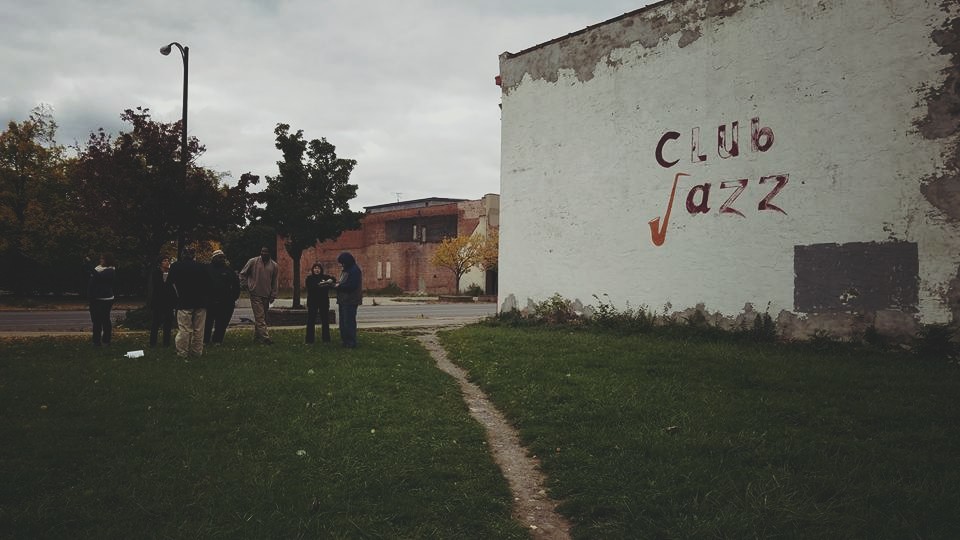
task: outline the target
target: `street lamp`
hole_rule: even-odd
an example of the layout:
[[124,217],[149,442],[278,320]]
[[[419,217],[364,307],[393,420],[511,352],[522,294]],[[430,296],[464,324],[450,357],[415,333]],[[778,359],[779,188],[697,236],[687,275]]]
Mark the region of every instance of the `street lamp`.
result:
[[[188,69],[189,55],[189,47],[183,46],[177,42],[173,42],[160,48],[160,53],[165,56],[170,54],[173,46],[177,47],[181,54],[183,62],[183,83],[182,108],[181,158],[182,158],[183,171],[181,196],[187,184],[188,151],[187,140]],[[177,254],[178,259],[182,256],[182,252],[184,240],[183,222],[178,224]]]

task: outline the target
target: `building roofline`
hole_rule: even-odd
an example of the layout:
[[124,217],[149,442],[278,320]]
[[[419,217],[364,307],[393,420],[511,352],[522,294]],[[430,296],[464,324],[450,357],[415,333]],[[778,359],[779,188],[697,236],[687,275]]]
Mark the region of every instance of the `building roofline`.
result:
[[676,1],[674,0],[661,0],[643,7],[586,27],[580,30],[569,33],[564,36],[558,37],[542,43],[534,45],[515,53],[507,51],[503,52],[500,56],[502,58],[511,59],[567,39],[587,32],[594,29],[617,21],[660,6],[669,3]]
[[392,209],[425,207],[459,203],[467,201],[469,199],[455,198],[430,197],[426,198],[402,201],[377,205],[365,206],[364,209],[367,213],[373,213],[391,210]]

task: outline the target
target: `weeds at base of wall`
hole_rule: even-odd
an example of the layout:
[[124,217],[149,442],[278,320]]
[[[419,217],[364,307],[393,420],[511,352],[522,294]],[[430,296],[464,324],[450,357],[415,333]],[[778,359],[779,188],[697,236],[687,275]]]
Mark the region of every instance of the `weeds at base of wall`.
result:
[[528,310],[522,312],[516,309],[501,313],[486,320],[485,324],[496,326],[524,327],[551,326],[586,328],[623,334],[652,333],[682,337],[687,339],[704,338],[717,339],[725,337],[771,342],[776,340],[775,323],[768,313],[758,314],[751,325],[732,330],[726,330],[710,322],[703,312],[697,311],[688,316],[677,316],[669,313],[669,306],[664,306],[664,312],[659,314],[644,306],[619,309],[609,300],[601,300],[597,295],[593,295],[597,303],[588,307],[582,312],[574,310],[574,303],[555,293],[550,299],[535,304]]
[[[534,304],[530,310],[502,312],[484,321],[486,325],[520,327],[551,326],[592,329],[626,334],[647,333],[693,339],[730,340],[758,342],[776,342],[779,337],[775,322],[768,312],[756,315],[752,324],[748,326],[745,322],[735,329],[725,329],[711,322],[702,311],[696,311],[689,315],[680,317],[668,313],[670,306],[665,306],[661,315],[644,306],[620,310],[609,301],[594,295],[596,306],[587,306],[583,312],[575,311],[573,302],[556,293],[547,300]],[[868,327],[860,338],[845,342],[827,330],[817,329],[811,338],[795,344],[819,351],[835,351],[847,347],[866,347],[877,350],[899,350],[913,352],[919,359],[956,361],[960,364],[960,346],[957,342],[957,332],[950,324],[933,324],[924,326],[910,344],[897,343],[880,333],[874,326]]]
[[945,324],[933,324],[922,327],[914,342],[913,350],[919,355],[926,358],[946,358],[954,360],[960,359],[960,351],[958,351],[958,346],[955,340],[956,333],[954,329]]

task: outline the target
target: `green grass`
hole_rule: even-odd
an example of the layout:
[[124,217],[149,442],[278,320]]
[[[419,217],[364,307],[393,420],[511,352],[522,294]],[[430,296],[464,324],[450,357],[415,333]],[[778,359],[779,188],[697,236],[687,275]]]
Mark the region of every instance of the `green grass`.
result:
[[0,538],[525,538],[525,531],[510,519],[511,494],[487,452],[482,428],[469,418],[455,382],[438,370],[426,352],[413,341],[393,334],[363,333],[361,349],[347,350],[333,344],[303,345],[301,332],[274,332],[275,346],[254,346],[249,332],[229,333],[224,347],[208,348],[202,358],[183,364],[170,349],[147,350],[144,359],[126,359],[123,352],[144,347],[144,335],[121,335],[110,348],[95,349],[84,339],[33,339],[0,341]]
[[576,538],[959,538],[960,526],[960,369],[956,364],[847,348],[745,344],[693,338],[615,335],[598,332],[551,329],[472,326],[441,335],[453,361],[463,366],[520,430],[523,441],[542,462],[551,494],[562,502],[560,510],[572,519]]

